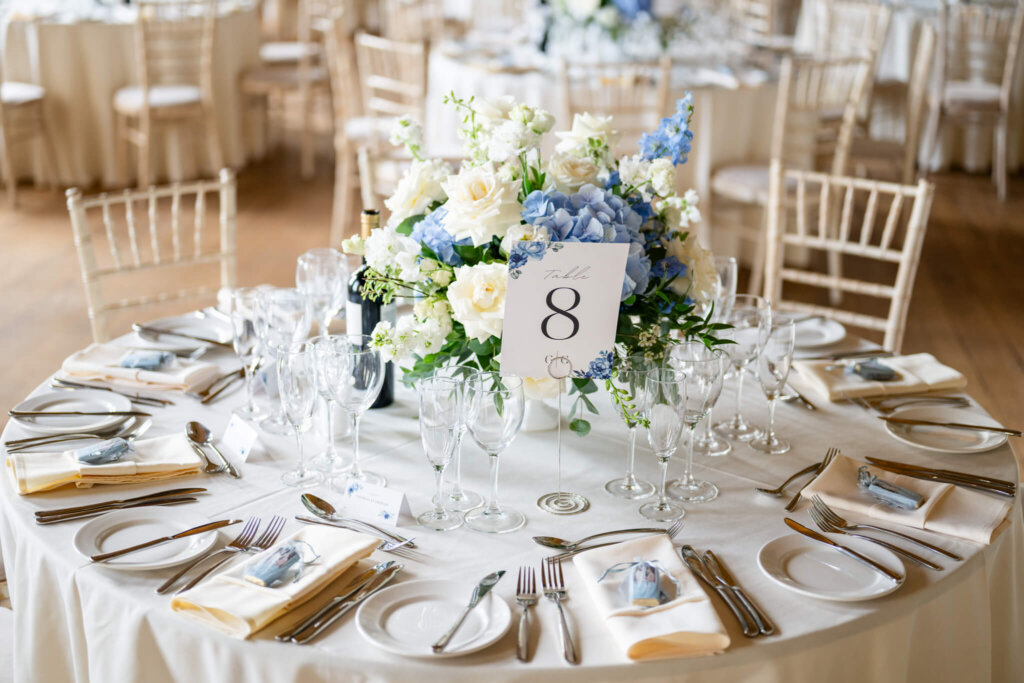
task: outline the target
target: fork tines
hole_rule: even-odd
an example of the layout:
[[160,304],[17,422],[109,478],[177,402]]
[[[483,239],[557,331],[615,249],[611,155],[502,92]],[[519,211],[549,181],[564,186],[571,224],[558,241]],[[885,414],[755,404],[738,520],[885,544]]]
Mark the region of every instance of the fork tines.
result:
[[275,543],[286,522],[284,517],[275,515],[270,521],[267,527],[261,536],[256,541],[249,544],[247,549],[256,550],[265,550]]

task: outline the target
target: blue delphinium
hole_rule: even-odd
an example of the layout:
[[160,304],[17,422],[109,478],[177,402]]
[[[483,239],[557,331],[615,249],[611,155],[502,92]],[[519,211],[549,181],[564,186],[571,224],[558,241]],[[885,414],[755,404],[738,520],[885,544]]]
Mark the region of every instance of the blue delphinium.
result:
[[651,160],[663,157],[671,158],[674,166],[685,163],[690,150],[693,137],[693,132],[688,128],[693,111],[693,93],[687,92],[684,98],[677,101],[676,112],[671,116],[662,119],[657,130],[652,133],[644,133],[640,139],[641,155],[645,160]]
[[453,236],[444,228],[444,221],[447,215],[447,210],[443,207],[439,207],[429,214],[415,225],[411,234],[410,238],[426,246],[436,254],[439,260],[450,266],[457,266],[462,265],[463,261],[453,247],[457,245],[461,246],[472,245],[470,237],[456,242]]
[[687,265],[679,261],[675,256],[670,255],[665,258],[657,262],[651,269],[651,275],[660,279],[673,280],[686,274],[687,270]]
[[651,13],[652,0],[613,0],[614,4],[624,18],[629,21],[633,21],[641,12],[649,14]]

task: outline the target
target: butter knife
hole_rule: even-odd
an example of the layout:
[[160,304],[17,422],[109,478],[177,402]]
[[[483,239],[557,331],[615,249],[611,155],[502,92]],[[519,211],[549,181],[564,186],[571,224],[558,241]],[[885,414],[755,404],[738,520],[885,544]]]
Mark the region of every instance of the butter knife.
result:
[[469,602],[467,606],[453,625],[437,642],[432,645],[432,649],[435,654],[441,653],[464,622],[469,613],[478,605],[480,601],[500,580],[506,571],[499,570],[484,577],[474,589]]
[[175,534],[155,539],[126,548],[90,556],[91,562],[101,562],[175,540],[236,524],[243,520],[221,520],[197,526]]
[[323,606],[307,619],[274,637],[279,641],[288,641],[293,637],[301,633],[326,616],[334,608],[339,604],[349,599],[365,587],[372,580],[386,570],[395,565],[396,561],[387,561],[369,568],[346,586],[339,594],[332,598]]
[[36,519],[90,511],[97,509],[120,506],[163,497],[180,496],[206,492],[207,488],[177,488],[130,498],[108,501],[100,503],[70,507],[35,511]]
[[886,416],[877,416],[882,420],[892,423],[916,426],[933,426],[965,430],[991,432],[1005,434],[1016,437],[1021,437],[1023,433],[1019,430],[995,426],[980,425],[956,422],[937,421]]
[[333,612],[312,625],[312,630],[305,636],[298,635],[291,638],[291,642],[302,644],[308,643],[319,635],[339,619],[364,600],[383,588],[403,569],[405,565],[398,563],[380,573],[361,589],[354,597],[341,603],[335,607]]
[[904,577],[864,555],[836,542],[788,517],[783,519],[786,525],[798,532],[811,539],[832,547],[843,554],[874,569],[896,583],[901,583]]
[[720,596],[739,623],[744,635],[749,638],[757,637],[760,633],[758,627],[748,618],[747,614],[724,584],[714,576],[699,554],[690,545],[682,545],[679,550],[682,558],[694,575]]
[[713,551],[707,550],[704,554],[703,558],[713,575],[726,585],[740,601],[754,620],[760,633],[764,635],[770,635],[774,633],[775,629],[773,624],[759,607],[749,597]]

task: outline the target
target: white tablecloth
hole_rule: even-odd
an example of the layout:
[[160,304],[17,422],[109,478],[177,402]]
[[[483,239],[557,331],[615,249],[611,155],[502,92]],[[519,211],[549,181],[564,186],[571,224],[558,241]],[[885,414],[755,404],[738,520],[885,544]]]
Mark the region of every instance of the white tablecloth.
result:
[[[734,454],[718,460],[701,459],[698,475],[718,483],[722,496],[710,504],[690,506],[678,543],[714,548],[778,626],[778,636],[745,640],[718,598],[713,598],[733,643],[722,656],[634,664],[627,660],[595,613],[571,564],[566,569],[569,612],[583,661],[577,668],[565,665],[557,639],[557,616],[551,603],[541,602],[533,613],[535,656],[529,665],[516,661],[514,631],[485,651],[459,659],[404,660],[378,650],[361,638],[351,615],[309,647],[273,642],[273,626],[248,641],[237,641],[202,628],[170,611],[168,599],[152,590],[175,570],[125,574],[89,564],[72,550],[71,539],[82,522],[40,527],[32,522],[32,511],[168,488],[164,486],[64,491],[18,499],[5,481],[0,499],[0,540],[14,607],[16,680],[107,683],[191,681],[258,683],[409,680],[488,681],[538,680],[725,681],[998,681],[1021,680],[1024,672],[1021,642],[1024,540],[1020,504],[1013,507],[1011,527],[986,548],[945,538],[931,539],[967,557],[962,564],[942,559],[943,573],[908,566],[905,586],[888,597],[864,603],[835,603],[800,597],[773,584],[757,569],[756,554],[763,543],[790,532],[782,523],[784,499],[769,499],[752,492],[756,484],[776,484],[793,471],[820,458],[828,446],[837,445],[850,457],[877,455],[1016,478],[1018,473],[1009,447],[971,456],[929,455],[888,438],[878,420],[855,407],[823,404],[816,414],[786,403],[777,410],[779,433],[796,445],[787,456],[767,457],[740,445]],[[603,482],[622,474],[626,432],[602,398],[602,415],[585,441],[568,434],[563,459],[563,482],[592,500],[590,511],[574,517],[554,517],[537,509],[533,501],[554,487],[554,433],[521,433],[501,459],[501,500],[527,514],[527,527],[505,536],[489,536],[464,528],[446,533],[427,532],[406,519],[401,526],[433,560],[428,563],[409,561],[399,580],[456,576],[467,582],[501,567],[510,572],[494,590],[512,603],[517,566],[537,563],[547,553],[529,539],[537,533],[576,538],[597,531],[638,525],[637,503],[612,498],[603,491]],[[213,517],[302,513],[298,492],[280,485],[280,472],[293,465],[294,448],[286,437],[269,437],[242,467],[244,479],[202,475],[190,481],[211,491],[188,509]],[[365,466],[387,476],[391,487],[407,492],[414,515],[426,509],[433,481],[418,439],[414,395],[403,389],[393,407],[368,414],[363,425]],[[207,408],[181,397],[174,407],[158,410],[153,435],[181,429],[187,419],[199,418],[220,435],[233,408],[244,400],[240,392]],[[470,442],[464,448],[466,488],[485,491],[487,458]],[[764,420],[764,401],[751,386],[744,405],[749,417]],[[655,476],[654,456],[644,447],[637,458],[642,476]],[[717,412],[722,419],[733,398],[727,391]],[[341,495],[321,488],[315,492],[338,503]],[[22,435],[9,425],[4,438]],[[809,524],[805,509],[793,516]],[[299,524],[290,520],[286,534]]]
[[[121,8],[113,12],[96,6],[103,19],[49,15],[30,20],[16,12],[3,25],[6,40],[2,40],[3,79],[36,83],[47,89],[45,114],[56,152],[60,185],[124,185],[117,175],[113,93],[121,87],[138,83],[133,43],[135,32],[131,9]],[[247,133],[239,77],[245,69],[258,65],[259,19],[256,9],[226,8],[217,20],[214,62],[214,87],[217,124],[226,164],[238,168],[257,151],[262,141],[258,129]],[[185,167],[176,133],[158,133],[153,164],[158,179],[209,176],[216,172],[207,156],[204,137],[190,143],[195,151],[185,158],[195,157],[200,170]],[[46,168],[40,145],[22,145],[15,148],[12,160],[18,178],[46,179]],[[129,180],[135,176],[134,152],[127,168]]]

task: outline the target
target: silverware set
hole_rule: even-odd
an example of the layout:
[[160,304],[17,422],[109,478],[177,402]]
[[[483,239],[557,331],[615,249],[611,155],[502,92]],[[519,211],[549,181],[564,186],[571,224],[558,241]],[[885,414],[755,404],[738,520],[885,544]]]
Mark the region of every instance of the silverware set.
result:
[[[304,506],[316,516],[327,522],[332,522],[342,527],[378,535],[385,540],[389,540],[405,545],[410,548],[415,548],[416,544],[412,540],[373,524],[354,518],[340,516],[332,505],[323,499],[311,493],[301,495],[301,500]],[[303,517],[300,521],[314,521]]]
[[903,576],[868,557],[852,549],[838,543],[790,518],[786,517],[784,521],[787,526],[801,534],[811,539],[829,546],[849,557],[873,569],[895,583],[900,583],[904,580]]
[[746,593],[725,567],[723,562],[710,549],[702,555],[689,545],[682,545],[679,550],[681,557],[696,577],[709,588],[718,594],[737,620],[745,636],[749,638],[774,634],[775,628],[771,621]]
[[178,488],[131,498],[78,506],[47,510],[40,510],[35,512],[35,520],[37,524],[45,525],[93,517],[112,510],[154,506],[168,506],[197,501],[193,494],[203,493],[208,490],[204,488]]
[[867,461],[872,465],[883,470],[915,478],[942,483],[946,483],[981,491],[1009,497],[1015,497],[1017,486],[1015,482],[979,475],[951,470],[925,467],[871,457],[866,457]]
[[226,342],[213,339],[207,337],[199,336],[177,331],[165,329],[138,323],[131,325],[134,331],[156,336],[158,337],[167,336],[178,338],[187,339],[207,345],[233,350],[233,346],[231,342]]
[[357,520],[346,519],[345,521],[332,521],[300,515],[296,515],[295,520],[309,524],[320,524],[375,535],[383,541],[378,547],[379,550],[412,560],[425,561],[428,557],[414,548],[414,539],[404,539],[396,534],[384,533],[379,528]]
[[596,538],[617,534],[656,533],[666,533],[671,540],[682,530],[683,520],[678,520],[666,529],[650,528],[626,529],[606,532],[586,537],[575,542],[569,542],[553,537],[540,536],[532,538],[535,542],[546,547],[559,548],[570,548],[564,552],[547,557],[545,561],[559,561],[571,558],[580,553],[590,550],[616,544],[624,541],[613,541],[579,547],[582,542]]
[[147,431],[152,425],[152,419],[148,417],[134,419],[129,424],[122,423],[103,429],[73,433],[49,434],[4,441],[4,445],[9,454],[28,450],[42,446],[48,446],[54,444],[82,440],[100,440],[119,437],[130,441],[137,438]]
[[833,447],[828,449],[825,456],[821,462],[817,465],[814,476],[801,487],[787,504],[784,509],[789,512],[793,511],[799,503],[803,489],[821,473],[841,451],[837,448]]

